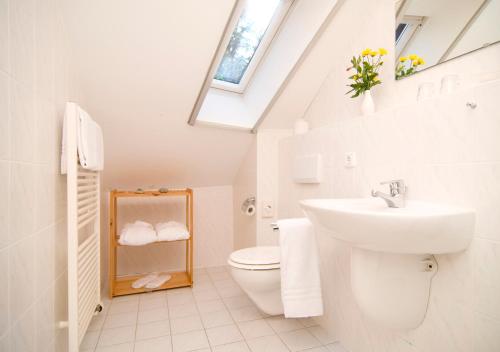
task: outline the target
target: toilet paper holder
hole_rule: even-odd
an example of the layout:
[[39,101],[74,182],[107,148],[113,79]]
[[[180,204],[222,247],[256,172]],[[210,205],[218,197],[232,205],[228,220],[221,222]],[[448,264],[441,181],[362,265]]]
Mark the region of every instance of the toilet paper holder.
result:
[[246,199],[245,199],[242,204],[241,207],[241,211],[245,214],[249,216],[253,216],[255,214],[256,210],[256,205],[255,207],[256,199],[255,197],[250,197]]

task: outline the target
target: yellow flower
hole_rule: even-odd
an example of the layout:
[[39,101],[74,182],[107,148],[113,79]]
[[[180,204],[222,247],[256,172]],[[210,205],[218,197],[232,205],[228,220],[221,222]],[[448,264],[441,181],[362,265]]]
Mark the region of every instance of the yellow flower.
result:
[[369,54],[373,51],[369,48],[366,49],[361,52],[362,56],[366,56],[371,55]]
[[379,54],[382,56],[386,55],[388,52],[385,48],[379,48]]
[[379,53],[376,51],[371,51],[370,54],[370,56],[374,57]]
[[412,61],[413,66],[418,66],[419,64],[419,63],[418,59],[416,59]]
[[424,65],[425,64],[425,60],[423,58],[419,57],[418,60],[419,65]]
[[410,54],[412,55],[409,55],[409,59],[413,61],[418,59],[418,56],[414,54]]
[[408,57],[400,57],[399,60],[401,62],[406,62],[408,59]]

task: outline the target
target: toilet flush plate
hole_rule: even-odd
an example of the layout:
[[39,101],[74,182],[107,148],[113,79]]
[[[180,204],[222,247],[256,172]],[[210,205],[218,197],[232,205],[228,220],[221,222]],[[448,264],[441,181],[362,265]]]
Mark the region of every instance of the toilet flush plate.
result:
[[308,155],[297,156],[294,161],[293,165],[292,176],[294,182],[299,183],[320,183],[322,178],[323,169],[322,162],[322,156],[319,154],[314,154]]

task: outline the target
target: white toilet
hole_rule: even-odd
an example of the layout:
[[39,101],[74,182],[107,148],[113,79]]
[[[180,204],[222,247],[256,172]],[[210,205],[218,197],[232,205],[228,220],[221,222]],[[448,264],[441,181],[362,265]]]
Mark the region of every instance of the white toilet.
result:
[[281,282],[280,273],[280,248],[277,246],[262,246],[258,247],[250,247],[235,251],[230,256],[228,263],[231,267],[231,273],[234,279],[260,310],[269,315],[278,315],[283,314],[283,306],[281,298],[281,290],[280,286]]

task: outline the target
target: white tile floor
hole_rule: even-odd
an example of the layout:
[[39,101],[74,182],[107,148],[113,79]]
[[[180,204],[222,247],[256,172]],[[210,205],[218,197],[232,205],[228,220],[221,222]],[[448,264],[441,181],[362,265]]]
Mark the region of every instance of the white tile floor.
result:
[[330,337],[327,332],[310,319],[286,319],[282,316],[270,317],[260,312],[232,279],[226,266],[196,270],[194,287],[119,297],[105,303],[104,311],[94,318],[82,343],[81,350],[87,352],[180,352],[186,351],[209,352],[294,352],[298,351],[321,352],[345,352],[341,345]]

